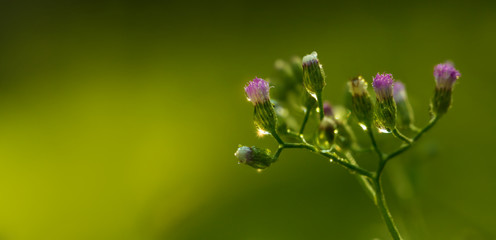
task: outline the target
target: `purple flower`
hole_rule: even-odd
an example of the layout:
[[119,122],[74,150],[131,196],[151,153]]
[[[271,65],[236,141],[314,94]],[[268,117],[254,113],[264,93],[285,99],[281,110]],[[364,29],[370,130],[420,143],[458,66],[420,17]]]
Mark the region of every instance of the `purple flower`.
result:
[[260,78],[256,78],[249,82],[245,87],[245,91],[249,101],[253,103],[253,105],[256,105],[270,100],[269,91],[270,87],[268,82]]
[[327,101],[323,103],[323,107],[324,115],[327,116],[332,116],[334,115],[333,110],[329,102]]
[[459,72],[454,67],[451,63],[447,62],[448,63],[443,63],[439,64],[434,67],[434,72],[433,72],[436,82],[437,88],[444,89],[451,89],[456,80],[461,76]]
[[387,74],[385,73],[381,74],[377,73],[377,74],[373,80],[373,87],[376,94],[377,99],[380,101],[393,97],[393,84],[394,80],[392,74]]
[[405,101],[403,100],[405,100],[407,96],[406,95],[405,87],[403,83],[399,81],[397,81],[394,83],[393,90],[393,95],[395,102]]

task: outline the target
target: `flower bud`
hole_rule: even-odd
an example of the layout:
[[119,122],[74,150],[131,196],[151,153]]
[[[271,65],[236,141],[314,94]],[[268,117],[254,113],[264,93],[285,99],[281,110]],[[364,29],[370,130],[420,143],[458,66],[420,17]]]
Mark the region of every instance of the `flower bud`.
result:
[[368,85],[365,81],[361,75],[352,79],[348,84],[349,89],[351,94],[351,105],[352,113],[356,116],[357,120],[362,128],[366,129],[367,127],[371,125],[373,117],[373,105],[369,94],[367,90]]
[[253,81],[249,82],[247,86],[245,86],[245,91],[249,101],[253,103],[254,107],[254,122],[256,126],[259,130],[267,133],[271,133],[275,132],[277,119],[275,111],[273,106],[270,101],[269,90],[270,88],[268,83],[264,80],[256,77]]
[[373,80],[373,85],[377,100],[376,104],[375,117],[375,121],[376,125],[381,132],[391,132],[395,128],[396,122],[396,105],[393,98],[393,84],[394,80],[392,74],[379,74],[379,72]]
[[434,75],[436,83],[436,87],[434,96],[431,101],[431,113],[435,115],[440,116],[446,113],[450,107],[452,102],[452,92],[453,86],[457,79],[461,76],[459,72],[454,67],[451,63],[444,63],[442,64],[438,64],[434,69]]
[[413,124],[414,117],[412,108],[409,102],[405,88],[403,83],[398,81],[397,80],[394,84],[393,89],[393,95],[397,108],[397,114],[398,116],[397,121],[398,125],[405,128],[411,126],[411,124]]
[[324,117],[322,121],[320,123],[319,128],[320,138],[325,140],[326,141],[330,144],[332,144],[334,140],[337,130],[336,122],[330,117]]
[[270,151],[271,150],[258,148],[254,146],[250,147],[244,146],[240,146],[234,155],[238,158],[239,163],[246,164],[254,168],[259,169],[263,169],[269,167],[273,161],[273,158],[270,153]]
[[333,110],[332,107],[328,101],[325,101],[323,104],[323,108],[324,114],[325,116],[334,118]]
[[310,54],[305,56],[302,61],[303,75],[303,82],[305,87],[310,94],[315,98],[317,98],[317,94],[322,92],[322,90],[326,84],[325,81],[325,74],[323,69],[317,57],[317,53],[315,51]]

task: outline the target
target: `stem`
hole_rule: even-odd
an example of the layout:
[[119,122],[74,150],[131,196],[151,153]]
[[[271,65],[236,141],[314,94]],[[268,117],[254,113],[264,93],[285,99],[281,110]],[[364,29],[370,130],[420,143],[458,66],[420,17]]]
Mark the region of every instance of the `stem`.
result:
[[311,112],[314,105],[314,103],[310,104],[309,103],[307,107],[306,108],[306,112],[300,129],[299,133],[300,137],[303,133],[307,122]]
[[394,128],[392,132],[393,135],[397,138],[403,141],[408,144],[410,144],[414,141],[410,139],[404,135],[400,132],[399,131],[397,128]]
[[[373,200],[375,204],[377,204],[376,193],[374,188],[368,178],[364,176],[359,175],[355,175],[357,179],[362,186],[369,197]],[[349,162],[353,164],[358,166],[358,165],[353,156],[351,153],[352,152],[347,151],[345,154]]]
[[376,190],[377,198],[377,207],[378,207],[387,226],[390,233],[394,240],[400,240],[402,239],[396,226],[393,219],[387,206],[386,201],[381,184],[380,175],[378,175],[375,179]]
[[324,117],[323,105],[322,96],[322,92],[317,92],[319,93],[316,93],[318,103],[319,111],[320,121],[321,119],[321,122]]
[[401,147],[394,152],[388,155],[385,159],[385,161],[388,161],[393,158],[407,150],[411,147],[414,142],[418,141],[418,140],[423,134],[429,130],[436,124],[440,117],[434,116],[429,123],[413,138],[412,142],[409,143]]
[[371,140],[372,145],[380,160],[381,162],[384,158],[383,154],[379,149],[374,136],[372,130],[371,125],[367,126],[367,131],[369,136]]
[[325,157],[331,160],[331,162],[335,162],[345,168],[354,173],[356,173],[365,176],[369,178],[373,178],[374,174],[371,172],[356,165],[349,163],[348,161],[341,158],[334,154],[329,153],[327,152],[321,151],[316,147],[312,145],[304,143],[285,143],[282,148],[303,148],[319,154],[320,155]]
[[275,130],[271,133],[272,135],[276,140],[279,144],[283,145],[284,143],[284,142],[279,136]]

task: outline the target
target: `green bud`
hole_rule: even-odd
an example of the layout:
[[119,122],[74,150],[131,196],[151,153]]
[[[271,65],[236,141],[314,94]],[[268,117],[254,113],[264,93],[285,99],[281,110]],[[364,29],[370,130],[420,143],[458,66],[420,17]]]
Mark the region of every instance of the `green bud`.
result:
[[367,90],[368,85],[365,81],[361,75],[357,77],[352,79],[348,84],[349,90],[351,94],[351,108],[352,112],[355,116],[362,127],[365,128],[371,125],[373,120],[373,106],[371,98],[369,93]]
[[261,102],[254,106],[254,122],[257,128],[258,129],[266,133],[271,133],[275,132],[277,121],[276,114],[273,105],[270,101],[263,101],[265,102]]
[[240,146],[234,155],[238,158],[239,163],[246,164],[254,168],[259,169],[263,169],[269,167],[273,161],[273,157],[271,156],[270,151],[269,149],[264,149],[258,148],[254,146],[250,147],[244,146]]
[[376,103],[375,120],[376,127],[378,128],[380,132],[390,132],[395,128],[396,124],[396,105],[392,97],[391,98],[387,98],[381,101],[377,101]]
[[331,146],[334,141],[337,130],[336,122],[330,117],[324,117],[319,126],[319,140],[321,141],[325,141],[329,148]]
[[444,115],[449,109],[451,107],[452,101],[452,89],[438,88],[436,88],[434,93],[434,97],[432,98],[430,108],[431,106],[431,112],[433,115],[440,116]]
[[321,93],[326,84],[325,81],[325,74],[321,64],[319,62],[316,51],[311,53],[312,54],[306,55],[303,59],[302,63],[303,73],[303,81],[304,85],[307,90],[312,96],[316,98],[318,93]]

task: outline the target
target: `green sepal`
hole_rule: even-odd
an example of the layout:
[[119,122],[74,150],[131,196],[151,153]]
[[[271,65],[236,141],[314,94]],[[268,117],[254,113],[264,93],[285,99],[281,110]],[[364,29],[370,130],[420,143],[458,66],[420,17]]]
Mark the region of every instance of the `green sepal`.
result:
[[431,114],[432,114],[439,117],[443,115],[448,111],[451,106],[452,102],[452,89],[448,89],[440,88],[441,89],[436,88],[434,95],[431,101]]
[[254,168],[259,169],[264,169],[268,167],[272,164],[273,160],[270,149],[258,148],[252,145],[251,149],[252,151],[252,155],[250,160],[246,162],[246,164]]
[[362,95],[358,95],[352,96],[351,108],[352,112],[355,116],[356,117],[358,122],[368,127],[372,124],[373,118],[373,106],[372,101],[369,94],[364,94]]
[[395,128],[396,124],[396,118],[397,112],[396,105],[392,97],[388,98],[387,98],[382,101],[377,100],[376,104],[375,117],[375,124],[377,128],[390,132]]
[[303,66],[303,82],[305,87],[310,94],[314,95],[317,93],[322,91],[326,84],[325,81],[325,74],[323,69],[320,65],[319,63],[311,63],[313,64],[308,64]]
[[275,132],[276,127],[277,123],[277,119],[274,107],[270,101],[264,101],[266,102],[259,103],[255,105],[254,112],[254,122],[257,128],[269,133],[271,133]]

